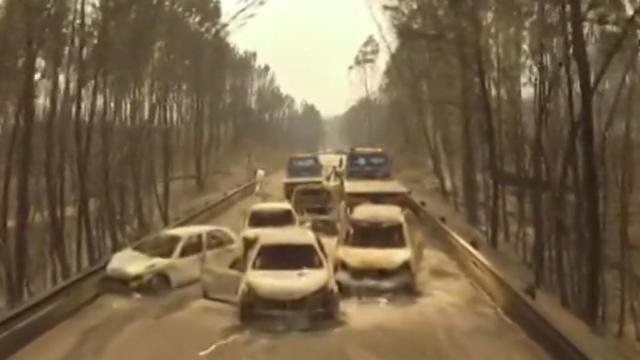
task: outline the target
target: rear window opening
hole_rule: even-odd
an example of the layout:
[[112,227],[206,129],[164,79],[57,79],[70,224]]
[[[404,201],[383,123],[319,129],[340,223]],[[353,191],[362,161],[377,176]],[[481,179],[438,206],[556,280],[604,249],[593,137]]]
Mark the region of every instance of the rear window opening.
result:
[[317,159],[313,158],[299,158],[295,159],[290,160],[290,166],[293,167],[298,167],[302,168],[313,167],[320,165],[319,161]]
[[357,223],[352,223],[352,233],[345,239],[345,245],[353,247],[366,248],[402,248],[406,245],[401,224],[379,224]]
[[271,210],[269,211],[256,211],[252,212],[250,216],[248,221],[249,227],[278,227],[291,226],[295,225],[295,217],[291,210]]
[[391,164],[390,160],[386,154],[352,154],[348,156],[347,167],[347,176],[350,178],[367,178],[371,179],[382,178],[386,178],[391,176]]
[[320,162],[317,158],[311,157],[307,157],[305,158],[296,158],[290,159],[288,164],[287,171],[289,176],[301,177],[308,176],[322,176],[322,166]]
[[253,263],[253,269],[258,270],[285,270],[283,271],[310,269],[320,269],[324,267],[322,260],[317,250],[313,245],[281,244],[275,245],[264,245],[260,247]]

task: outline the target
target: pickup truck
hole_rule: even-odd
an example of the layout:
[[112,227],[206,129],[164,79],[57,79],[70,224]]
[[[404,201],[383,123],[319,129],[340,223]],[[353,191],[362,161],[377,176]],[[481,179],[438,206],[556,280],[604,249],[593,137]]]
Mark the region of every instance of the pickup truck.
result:
[[382,149],[362,148],[355,148],[350,151],[347,156],[345,172],[344,193],[345,205],[350,209],[361,203],[393,204],[401,206],[405,205],[409,190],[399,182],[393,178],[393,168],[392,159],[390,155]]

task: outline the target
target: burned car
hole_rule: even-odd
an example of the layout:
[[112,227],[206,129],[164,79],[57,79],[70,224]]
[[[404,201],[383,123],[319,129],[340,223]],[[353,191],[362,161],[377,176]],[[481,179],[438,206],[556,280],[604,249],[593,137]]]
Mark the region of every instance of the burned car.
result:
[[204,296],[209,299],[219,300],[237,304],[240,322],[247,322],[260,319],[274,319],[285,320],[295,318],[302,318],[306,320],[335,319],[339,314],[339,294],[332,270],[321,243],[309,229],[299,228],[268,229],[260,231],[258,238],[245,253],[244,267],[239,271],[235,269],[221,268],[218,263],[204,262],[201,278]]
[[401,291],[414,294],[417,290],[416,274],[422,255],[422,245],[417,243],[410,235],[403,210],[399,207],[393,205],[363,204],[355,207],[348,220],[348,228],[338,242],[335,262],[336,278],[342,291],[347,294],[357,291]]
[[299,221],[298,217],[291,204],[287,202],[264,202],[253,205],[250,209],[244,224],[244,230],[253,229],[264,228],[281,227],[294,226],[298,225]]
[[409,190],[393,177],[393,164],[392,157],[385,150],[378,148],[352,148],[346,157],[345,179],[343,185],[345,202],[349,210],[359,204],[366,203],[395,204],[393,205],[405,206],[409,194]]
[[299,154],[289,158],[286,169],[286,175],[283,181],[283,187],[285,198],[290,200],[294,190],[297,186],[307,184],[321,184],[324,182],[323,173],[323,166],[319,158],[316,154]]
[[339,211],[338,206],[337,194],[328,187],[321,185],[304,185],[296,188],[293,194],[291,202],[294,209],[304,222],[308,222],[313,231],[323,235],[332,236],[336,236],[338,232]]
[[145,239],[132,246],[115,253],[106,267],[106,274],[105,285],[113,289],[148,290],[155,292],[161,292],[190,283],[197,282],[202,262],[205,256],[221,266],[230,266],[240,253],[241,245],[237,235],[228,228],[218,226],[200,225],[193,225],[164,230],[156,235]]
[[250,209],[244,224],[244,228],[241,234],[241,239],[243,243],[251,241],[264,229],[298,226],[301,222],[292,205],[287,202],[264,202],[253,205]]

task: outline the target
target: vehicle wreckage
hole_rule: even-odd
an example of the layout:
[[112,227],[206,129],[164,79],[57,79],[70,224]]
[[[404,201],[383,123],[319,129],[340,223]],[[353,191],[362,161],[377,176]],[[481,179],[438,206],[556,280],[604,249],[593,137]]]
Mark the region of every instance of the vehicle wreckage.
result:
[[410,236],[404,212],[400,207],[393,205],[363,204],[355,207],[349,217],[347,228],[343,236],[339,237],[336,253],[335,264],[336,278],[343,293],[347,294],[364,291],[400,291],[413,294],[417,291],[416,275],[422,256],[422,244]]
[[314,320],[335,319],[339,317],[339,292],[330,263],[321,242],[309,229],[298,227],[277,229],[263,229],[258,232],[256,240],[244,244],[250,248],[243,250],[243,265],[241,269],[226,268],[214,261],[205,261],[200,275],[204,298],[237,304],[240,322],[250,322],[256,320],[269,319],[310,322]]
[[406,206],[410,191],[398,181],[393,178],[393,169],[391,156],[383,150],[378,148],[353,148],[348,154],[346,158],[345,175],[343,190],[345,203],[347,208],[351,209],[359,204],[365,203],[394,204],[400,206]]
[[283,187],[285,198],[289,201],[296,187],[305,184],[322,184],[324,181],[323,166],[316,154],[299,154],[289,158],[286,169],[286,175],[283,181]]
[[322,235],[331,236],[336,236],[338,233],[338,225],[340,213],[337,190],[320,184],[310,184],[297,187],[294,191],[291,201],[293,207],[296,213],[303,219],[302,221],[308,223],[313,231]]

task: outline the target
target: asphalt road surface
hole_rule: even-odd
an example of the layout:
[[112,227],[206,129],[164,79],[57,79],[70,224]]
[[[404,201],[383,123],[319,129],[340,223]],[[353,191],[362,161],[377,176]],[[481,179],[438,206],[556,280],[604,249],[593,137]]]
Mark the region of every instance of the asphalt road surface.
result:
[[[341,323],[328,329],[297,332],[273,332],[244,328],[238,323],[236,313],[231,306],[200,299],[200,289],[196,285],[176,291],[163,298],[115,295],[104,295],[72,317],[51,330],[14,355],[11,359],[40,360],[108,360],[259,359],[320,359],[324,360],[435,359],[547,359],[547,355],[516,326],[508,321],[483,293],[466,278],[456,264],[411,220],[413,236],[423,236],[426,245],[423,265],[419,276],[422,295],[416,299],[391,299],[377,298],[345,300],[342,304]],[[240,202],[212,222],[239,230],[248,207],[261,199],[253,196]],[[280,175],[267,178],[266,199],[281,199]]]

